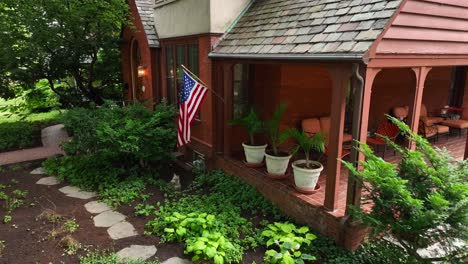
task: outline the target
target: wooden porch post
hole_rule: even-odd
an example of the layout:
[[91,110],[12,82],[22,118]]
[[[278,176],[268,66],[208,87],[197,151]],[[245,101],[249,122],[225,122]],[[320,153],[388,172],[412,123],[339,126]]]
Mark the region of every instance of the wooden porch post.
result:
[[464,155],[464,159],[468,159],[468,136],[467,134],[466,141],[466,145]]
[[[372,88],[375,78],[382,69],[380,68],[367,68],[365,77],[364,81],[364,85],[362,89],[362,97],[358,98],[355,102],[355,107],[353,110],[358,115],[353,119],[353,123],[359,123],[359,127],[357,131],[353,131],[353,139],[362,142],[366,142],[367,138],[368,125],[369,117]],[[362,187],[359,183],[351,178],[353,177],[348,177],[347,202],[348,205],[360,206],[361,195],[361,191]],[[364,160],[364,156],[356,150],[352,148],[351,159],[352,157],[352,162],[359,166],[359,162]],[[349,215],[349,208],[347,205],[346,211],[346,215]],[[360,104],[357,100],[361,100]],[[356,120],[357,117],[360,120]]]
[[351,75],[351,67],[335,66],[328,69],[333,83],[330,126],[328,150],[327,171],[325,197],[324,206],[326,210],[335,211],[338,207],[338,201],[340,181],[341,171],[341,162],[337,160],[342,156],[342,149],[346,100],[346,95]]
[[222,63],[223,75],[223,87],[224,101],[225,99],[224,106],[224,152],[224,156],[228,157],[231,156],[231,133],[232,129],[229,125],[229,121],[232,120],[233,114],[232,108],[233,106],[233,63]]
[[[416,75],[416,88],[414,97],[413,104],[410,109],[410,117],[409,124],[413,132],[417,133],[419,125],[420,113],[422,101],[424,87],[426,78],[429,72],[433,68],[429,67],[419,67],[417,68],[412,68]],[[416,146],[414,142],[408,142],[408,148],[414,150]]]

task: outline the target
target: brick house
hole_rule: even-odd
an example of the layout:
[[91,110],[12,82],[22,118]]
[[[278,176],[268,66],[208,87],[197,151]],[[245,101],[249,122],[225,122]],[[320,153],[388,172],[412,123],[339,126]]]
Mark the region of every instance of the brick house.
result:
[[[465,67],[468,63],[468,2],[461,0],[260,0],[253,1],[203,0],[129,0],[135,28],[123,30],[122,61],[124,80],[127,85],[129,99],[158,101],[166,97],[170,103],[177,104],[178,88],[180,84],[180,65],[184,64],[200,77],[221,99],[211,93],[206,98],[197,121],[192,126],[192,143],[183,150],[187,161],[202,157],[210,164],[243,178],[298,221],[307,224],[349,248],[355,248],[360,242],[366,230],[348,220],[347,204],[360,205],[361,188],[348,178],[337,159],[343,152],[343,132],[352,134],[353,138],[365,142],[369,131],[373,131],[395,107],[408,106],[408,123],[414,131],[420,131],[421,112],[438,114],[444,105],[466,109],[460,113],[461,119],[468,120],[468,85]],[[330,116],[330,124],[328,154],[325,171],[319,180],[323,187],[321,192],[311,195],[298,194],[286,183],[265,179],[260,171],[248,169],[242,164],[241,143],[248,136],[241,128],[228,125],[230,120],[245,113],[247,107],[256,106],[267,118],[280,103],[288,103],[288,108],[281,124],[282,128],[299,127],[305,118]],[[468,140],[460,155],[468,157]],[[352,152],[351,159],[358,160],[363,158]]]

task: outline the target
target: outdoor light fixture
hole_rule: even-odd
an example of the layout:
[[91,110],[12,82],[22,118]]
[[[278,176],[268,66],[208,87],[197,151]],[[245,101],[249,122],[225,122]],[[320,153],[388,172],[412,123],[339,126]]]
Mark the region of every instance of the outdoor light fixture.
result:
[[147,71],[146,67],[140,66],[138,66],[137,73],[138,71],[138,76],[139,78],[143,77],[147,75],[146,71]]

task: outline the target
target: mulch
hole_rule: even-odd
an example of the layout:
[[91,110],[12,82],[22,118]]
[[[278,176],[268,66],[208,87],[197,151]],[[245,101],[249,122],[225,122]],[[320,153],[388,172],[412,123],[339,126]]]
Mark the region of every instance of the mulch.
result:
[[[4,202],[0,200],[0,240],[5,241],[6,248],[0,254],[0,263],[10,264],[39,263],[79,263],[79,256],[85,256],[89,251],[98,250],[108,250],[116,252],[133,244],[140,245],[156,245],[157,251],[155,258],[162,262],[167,259],[175,256],[190,259],[190,257],[183,254],[184,247],[182,243],[160,244],[159,237],[143,235],[145,225],[152,217],[135,216],[133,207],[139,202],[122,206],[116,210],[127,216],[127,221],[134,225],[140,235],[115,241],[111,239],[107,233],[107,228],[95,227],[92,219],[93,215],[85,210],[84,204],[94,199],[82,200],[65,196],[58,189],[68,184],[63,184],[52,186],[45,186],[35,184],[43,175],[32,175],[28,172],[41,165],[36,162],[10,166],[0,171],[0,184],[11,185],[5,192],[10,193],[13,189],[27,190],[28,194],[23,206],[13,211],[11,222],[5,225],[2,221],[5,214]],[[50,210],[68,219],[74,218],[79,225],[78,230],[71,236],[83,246],[75,255],[67,255],[60,242],[60,237],[56,238],[51,237],[50,232],[58,225],[37,218],[46,210]],[[262,263],[264,249],[257,252],[245,252],[243,263]],[[155,204],[159,202],[163,203],[165,197],[156,187],[150,187],[149,191],[153,194],[146,203]],[[12,179],[18,180],[16,184],[11,183]]]

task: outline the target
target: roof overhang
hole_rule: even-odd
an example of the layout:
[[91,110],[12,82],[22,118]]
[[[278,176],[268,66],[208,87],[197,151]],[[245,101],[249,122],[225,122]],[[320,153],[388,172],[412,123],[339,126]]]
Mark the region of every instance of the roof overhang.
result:
[[308,61],[306,60],[315,61],[363,61],[364,54],[342,54],[338,53],[320,54],[232,54],[211,52],[208,57],[212,59],[240,59],[263,60],[281,60]]

